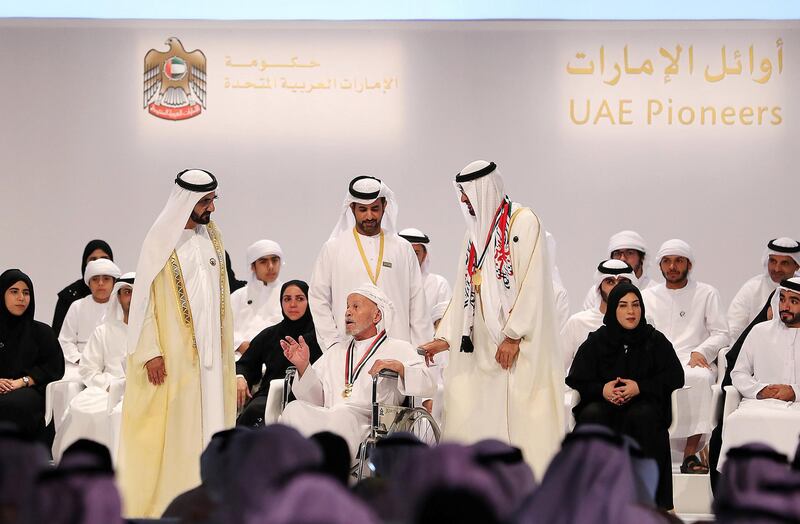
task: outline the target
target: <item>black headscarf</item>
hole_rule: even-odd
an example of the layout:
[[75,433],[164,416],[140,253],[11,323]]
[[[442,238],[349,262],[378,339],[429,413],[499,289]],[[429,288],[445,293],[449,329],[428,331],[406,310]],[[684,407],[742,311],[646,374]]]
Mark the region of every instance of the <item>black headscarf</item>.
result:
[[[33,284],[30,278],[24,273],[18,269],[10,269],[0,274],[0,291],[4,300],[0,308],[0,341],[3,345],[2,352],[16,353],[22,341],[30,335],[34,319],[35,304]],[[30,294],[29,306],[21,316],[14,315],[6,308],[4,296],[7,290],[19,281],[24,282],[28,287]],[[0,355],[0,363],[4,359]]]
[[[34,389],[43,395],[39,398],[24,391],[23,397],[16,397],[19,403],[24,396],[25,409],[20,412],[0,406],[0,420],[6,420],[17,425],[31,437],[36,437],[39,431],[44,429],[44,394],[47,384],[62,377],[64,373],[64,360],[62,351],[54,332],[49,326],[34,320],[35,302],[33,285],[31,279],[19,269],[10,269],[0,274],[0,292],[4,301],[0,307],[0,377],[14,379],[29,375],[34,381]],[[20,281],[27,283],[30,294],[30,302],[24,313],[19,316],[12,314],[5,305],[5,293],[11,286]],[[18,393],[14,391],[6,394],[10,396]]]
[[[607,341],[617,344],[634,344],[642,341],[649,337],[654,329],[651,325],[647,324],[645,317],[645,307],[640,290],[631,283],[623,281],[616,285],[609,294],[607,302],[607,308],[603,319],[604,327],[598,331]],[[641,316],[638,324],[635,328],[631,329],[624,328],[619,322],[617,318],[617,311],[619,303],[627,293],[634,293],[639,300],[641,312]]]
[[87,259],[91,253],[97,249],[100,249],[108,254],[110,260],[114,261],[113,252],[109,244],[103,240],[99,239],[94,239],[87,243],[84,249],[81,261],[81,280],[83,280],[83,276],[88,263]]
[[299,288],[308,299],[309,286],[306,282],[299,280],[290,280],[282,285],[280,290],[281,310],[283,320],[275,326],[278,335],[282,338],[289,336],[296,339],[300,336],[314,330],[313,318],[311,312],[310,306],[307,305],[306,310],[303,316],[296,320],[291,320],[286,314],[283,308],[283,296],[286,290],[290,286],[295,286]]

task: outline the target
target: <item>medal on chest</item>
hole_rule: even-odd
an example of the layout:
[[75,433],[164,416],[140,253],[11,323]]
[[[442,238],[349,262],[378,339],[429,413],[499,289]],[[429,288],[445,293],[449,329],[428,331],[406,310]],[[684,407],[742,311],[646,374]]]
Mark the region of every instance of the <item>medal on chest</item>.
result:
[[345,386],[341,396],[346,399],[352,396],[354,384],[356,380],[368,361],[372,357],[387,338],[385,330],[379,333],[367,350],[366,350],[357,363],[355,361],[355,340],[351,340],[346,353],[345,360],[344,378]]

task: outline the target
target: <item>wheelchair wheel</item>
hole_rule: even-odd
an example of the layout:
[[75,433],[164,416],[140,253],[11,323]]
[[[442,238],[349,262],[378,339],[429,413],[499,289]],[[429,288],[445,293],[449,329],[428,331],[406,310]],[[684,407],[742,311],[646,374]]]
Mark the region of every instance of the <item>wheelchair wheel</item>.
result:
[[431,446],[438,444],[440,437],[440,430],[437,423],[427,410],[419,408],[408,408],[402,411],[389,429],[388,433],[403,432],[412,433],[424,443]]

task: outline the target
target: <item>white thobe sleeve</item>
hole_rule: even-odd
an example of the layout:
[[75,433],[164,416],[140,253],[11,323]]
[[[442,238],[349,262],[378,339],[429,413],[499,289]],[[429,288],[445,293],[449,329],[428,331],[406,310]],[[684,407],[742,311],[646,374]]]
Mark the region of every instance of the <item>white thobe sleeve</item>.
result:
[[308,365],[304,373],[293,381],[292,390],[297,400],[304,401],[319,406],[324,406],[324,392],[322,380],[320,374],[323,366],[327,365],[327,360],[323,354],[313,365]]
[[106,331],[102,325],[96,328],[93,332],[84,348],[78,371],[83,383],[88,387],[94,386],[99,388],[106,389],[113,377],[109,374],[104,372],[105,369],[104,356],[107,350],[103,334]]
[[398,390],[402,395],[409,396],[421,397],[426,399],[431,398],[435,395],[437,388],[437,383],[433,370],[425,365],[424,360],[421,359],[404,362],[404,378],[398,381]]
[[81,353],[78,349],[78,340],[79,310],[78,301],[72,303],[65,317],[58,339],[63,352],[64,357],[66,361],[74,364],[78,363],[81,357]]
[[438,288],[436,293],[437,299],[437,304],[430,304],[431,308],[442,302],[447,302],[451,299],[452,293],[449,283],[444,277],[440,276],[437,280],[437,284]]
[[143,367],[149,361],[157,357],[164,356],[160,345],[158,325],[155,318],[155,297],[151,285],[149,305],[143,321],[138,343],[133,353],[129,354],[130,363],[135,366]]
[[325,242],[313,270],[309,290],[309,303],[314,321],[318,342],[323,352],[328,350],[332,346],[339,341],[340,334],[336,325],[333,313],[332,286],[331,246],[331,242]]
[[729,344],[728,327],[726,319],[720,305],[719,293],[714,289],[709,297],[706,307],[705,319],[706,327],[710,335],[705,341],[694,349],[694,351],[701,353],[709,363],[713,362],[717,358],[719,350],[725,347]]
[[[754,376],[754,368],[753,357],[754,351],[758,350],[750,337],[745,340],[731,375],[732,383],[744,398],[755,399],[760,391],[769,384],[764,383],[759,383]],[[761,348],[765,350],[771,348]]]
[[433,333],[433,325],[431,319],[430,311],[425,294],[424,290],[422,277],[418,262],[410,243],[406,243],[405,247],[405,251],[406,262],[410,269],[408,274],[409,290],[409,307],[410,341],[414,346],[418,346],[431,340]]
[[752,294],[751,283],[749,280],[739,290],[731,302],[727,314],[730,339],[736,341],[741,333],[749,324],[752,320],[749,304],[750,295]]

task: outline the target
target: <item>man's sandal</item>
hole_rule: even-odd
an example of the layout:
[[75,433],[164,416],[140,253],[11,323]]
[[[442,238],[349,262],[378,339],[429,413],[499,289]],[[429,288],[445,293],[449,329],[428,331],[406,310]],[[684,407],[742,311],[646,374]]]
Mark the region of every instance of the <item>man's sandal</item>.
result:
[[681,473],[686,474],[705,474],[709,473],[709,468],[700,461],[696,455],[691,455],[686,457],[680,467]]

